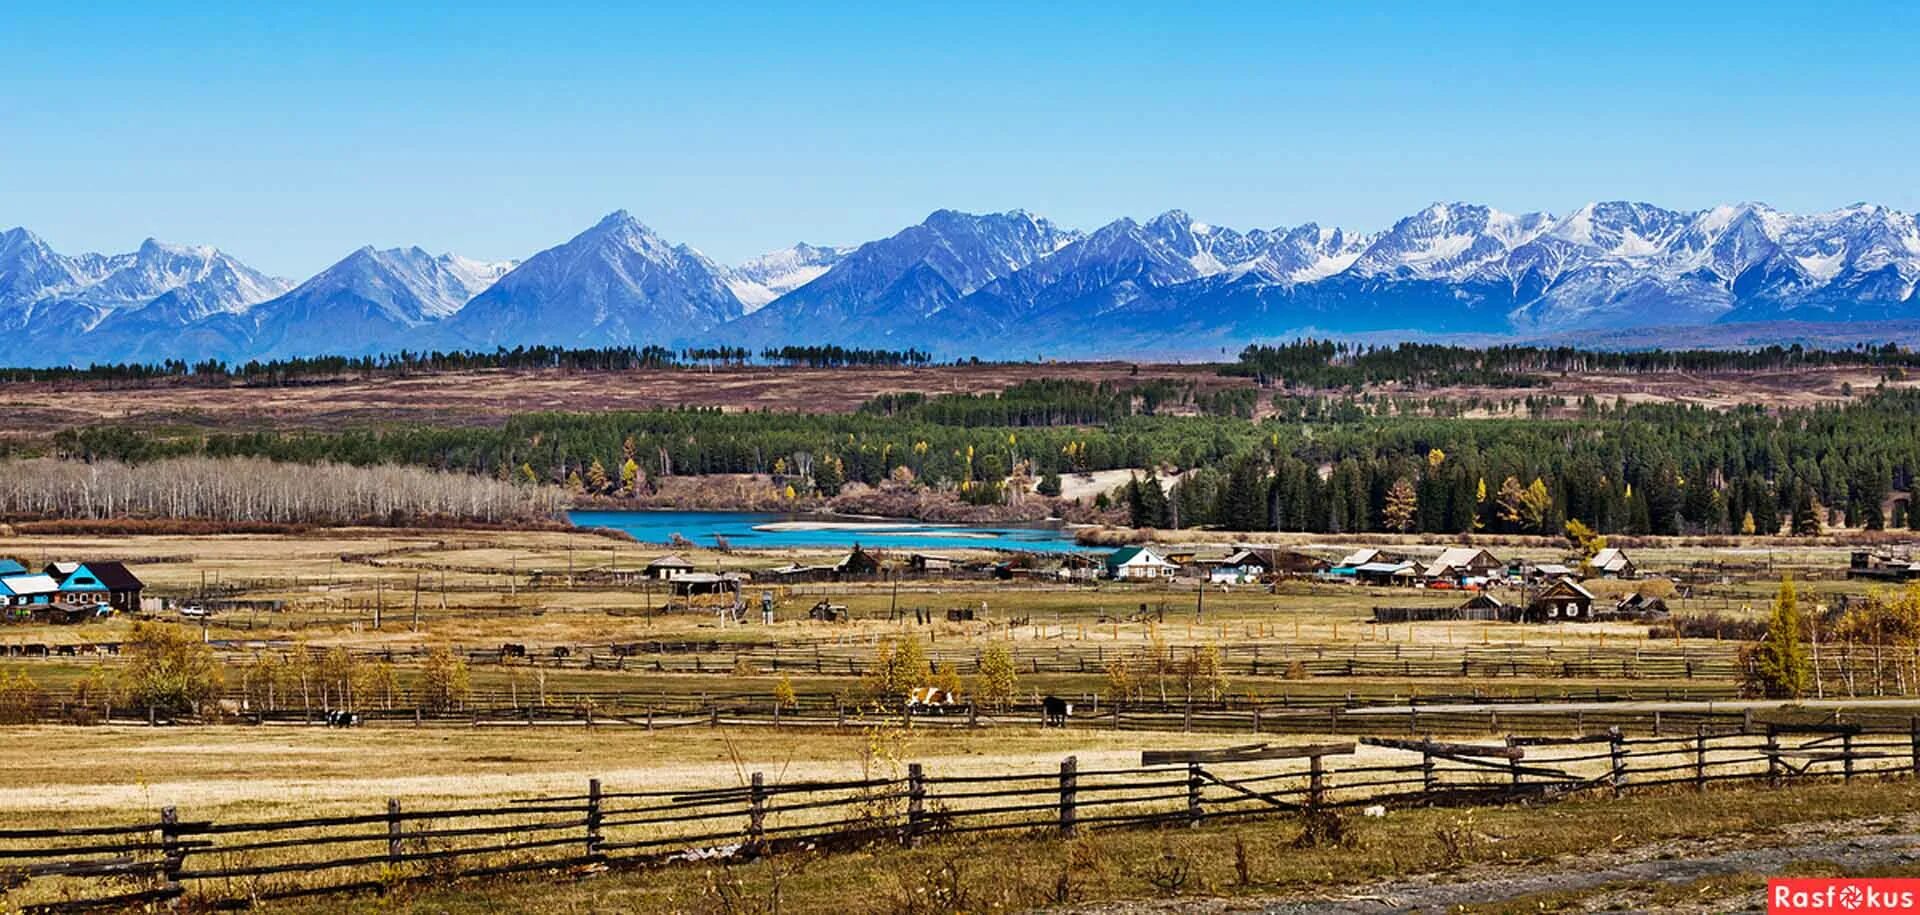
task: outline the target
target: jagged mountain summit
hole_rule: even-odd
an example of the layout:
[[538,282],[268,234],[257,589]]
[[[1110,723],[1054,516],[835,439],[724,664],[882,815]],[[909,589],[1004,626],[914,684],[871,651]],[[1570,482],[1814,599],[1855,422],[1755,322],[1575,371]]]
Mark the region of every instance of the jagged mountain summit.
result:
[[749,314],[777,298],[815,279],[842,260],[855,249],[851,247],[816,246],[804,243],[755,257],[733,267],[727,274],[727,284]]
[[939,209],[922,222],[887,238],[861,245],[815,279],[778,298],[757,311],[714,332],[715,339],[762,345],[790,342],[838,342],[865,345],[925,346],[928,340],[918,335],[927,320],[988,283],[1013,274],[1070,245],[1080,236],[1024,211],[979,215]]
[[133,252],[113,255],[85,254],[70,256],[57,253],[41,239],[22,227],[0,233],[0,328],[29,331],[38,336],[87,333],[113,314],[157,308],[166,311],[174,322],[183,324],[215,314],[236,313],[288,290],[291,282],[263,274],[212,247],[175,245],[148,238]]
[[1434,203],[1373,234],[1308,223],[1242,231],[1203,223],[1176,209],[1144,221],[1123,218],[1082,234],[1020,210],[979,215],[944,209],[889,237],[853,247],[800,244],[726,268],[685,244],[669,242],[624,211],[519,264],[479,262],[415,249],[360,250],[298,286],[255,272],[215,249],[147,243],[131,254],[61,256],[24,228],[0,233],[0,328],[10,332],[16,364],[278,356],[551,344],[568,346],[821,343],[920,348],[942,356],[1032,357],[1202,353],[1297,334],[1560,339],[1571,333],[1734,324],[1853,322],[1855,326],[1920,319],[1920,225],[1911,214],[1866,204],[1801,216],[1751,202],[1687,212],[1616,200],[1589,204],[1564,215],[1508,212],[1468,203]]
[[444,347],[488,347],[530,344],[581,346],[638,345],[668,342],[706,331],[744,314],[743,304],[727,284],[727,271],[687,245],[672,245],[622,209],[565,243],[534,255],[507,273],[442,325],[436,338]]
[[282,296],[252,308],[248,352],[254,359],[305,355],[314,340],[336,341],[332,354],[358,355],[417,348],[414,331],[455,315],[474,297],[492,285],[516,266],[513,262],[484,262],[451,254],[433,255],[418,247],[379,250],[363,247]]

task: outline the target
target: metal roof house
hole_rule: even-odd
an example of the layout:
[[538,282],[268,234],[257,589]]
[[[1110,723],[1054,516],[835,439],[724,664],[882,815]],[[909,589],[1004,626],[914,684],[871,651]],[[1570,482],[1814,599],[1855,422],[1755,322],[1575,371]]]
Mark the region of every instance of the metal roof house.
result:
[[1637,577],[1637,568],[1621,549],[1615,548],[1606,548],[1597,551],[1589,563],[1596,577],[1604,578],[1632,579]]
[[60,601],[79,604],[105,605],[124,612],[138,611],[144,583],[122,563],[110,561],[60,562],[50,564],[44,572],[59,584]]
[[1459,579],[1485,577],[1505,568],[1504,563],[1483,548],[1465,547],[1455,547],[1444,550],[1426,569],[1426,577],[1434,579]]
[[1173,578],[1180,567],[1147,546],[1132,546],[1122,548],[1109,555],[1106,560],[1106,568],[1109,577],[1118,580],[1149,580]]

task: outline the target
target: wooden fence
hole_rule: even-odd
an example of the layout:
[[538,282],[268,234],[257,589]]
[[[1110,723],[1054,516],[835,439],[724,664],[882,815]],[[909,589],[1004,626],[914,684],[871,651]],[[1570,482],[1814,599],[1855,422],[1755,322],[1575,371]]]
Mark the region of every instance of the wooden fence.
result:
[[971,832],[998,831],[1063,834],[1102,828],[1195,824],[1248,817],[1288,816],[1365,804],[1404,806],[1547,800],[1578,792],[1608,792],[1741,781],[1777,786],[1806,780],[1920,774],[1920,724],[1882,733],[1858,726],[1769,726],[1753,732],[1700,727],[1687,734],[1633,738],[1616,731],[1575,736],[1516,736],[1483,744],[1383,737],[1308,746],[1249,745],[1218,750],[1145,752],[1139,764],[1083,769],[1074,756],[1044,770],[1001,774],[934,773],[917,763],[879,777],[775,783],[759,772],[735,786],[616,791],[591,780],[582,794],[536,797],[479,806],[414,809],[395,799],[365,814],[242,820],[195,819],[170,806],[151,819],[113,826],[7,826],[0,829],[0,903],[35,914],[109,908],[179,898],[210,908],[239,908],[259,901],[347,891],[377,891],[406,882],[602,864],[640,866],[776,853],[799,844],[828,850],[882,841],[912,844]]

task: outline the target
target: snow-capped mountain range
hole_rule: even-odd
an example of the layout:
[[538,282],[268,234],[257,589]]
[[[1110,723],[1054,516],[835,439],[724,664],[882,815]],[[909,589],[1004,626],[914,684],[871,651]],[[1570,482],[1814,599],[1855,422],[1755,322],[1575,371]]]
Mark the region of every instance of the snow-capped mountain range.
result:
[[519,262],[485,262],[413,248],[357,251],[299,285],[252,270],[216,249],[147,242],[133,253],[62,255],[22,228],[0,233],[0,327],[12,342],[0,362],[18,365],[258,357],[549,344],[569,346],[826,343],[927,349],[941,356],[1035,357],[1200,352],[1300,334],[1543,338],[1573,332],[1765,322],[1876,322],[1920,319],[1920,224],[1913,215],[1869,204],[1802,216],[1748,203],[1683,213],[1641,203],[1601,202],[1563,214],[1510,214],[1471,204],[1434,204],[1374,234],[1306,225],[1242,231],[1201,223],[1176,209],[1144,222],[1122,219],[1084,233],[1022,211],[977,215],[943,209],[887,238],[848,248],[800,244],[729,267],[664,238],[621,210],[570,240]]

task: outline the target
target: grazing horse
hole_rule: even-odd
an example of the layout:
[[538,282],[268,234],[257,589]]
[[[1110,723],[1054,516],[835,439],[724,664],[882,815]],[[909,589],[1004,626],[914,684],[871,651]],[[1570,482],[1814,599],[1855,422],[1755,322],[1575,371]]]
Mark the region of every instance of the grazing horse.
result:
[[961,697],[937,687],[921,687],[912,690],[904,703],[909,714],[930,714],[943,715],[951,710],[963,707],[965,702]]
[[1043,698],[1042,702],[1043,710],[1043,724],[1047,727],[1065,727],[1067,718],[1072,715],[1072,704],[1065,699],[1050,695]]

